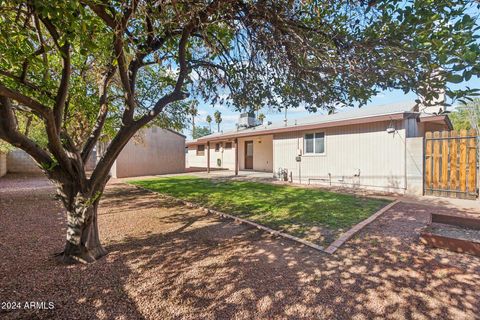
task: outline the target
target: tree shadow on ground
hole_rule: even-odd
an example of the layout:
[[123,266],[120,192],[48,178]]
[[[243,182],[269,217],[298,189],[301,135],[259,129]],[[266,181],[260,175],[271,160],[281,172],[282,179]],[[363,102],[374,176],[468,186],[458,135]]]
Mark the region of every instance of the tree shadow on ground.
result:
[[[5,313],[7,319],[65,318],[88,319],[180,319],[325,318],[351,319],[390,318],[422,318],[431,319],[476,318],[480,310],[480,258],[427,248],[418,243],[418,231],[427,223],[429,207],[410,204],[399,204],[365,229],[333,255],[324,254],[281,238],[276,238],[254,229],[180,206],[173,206],[161,200],[141,202],[150,195],[140,193],[131,198],[125,190],[109,189],[102,205],[100,220],[101,234],[109,234],[106,247],[110,253],[107,257],[91,265],[59,266],[45,259],[52,249],[62,245],[63,236],[58,234],[64,222],[49,218],[38,210],[29,212],[27,220],[6,219],[8,229],[1,230],[0,241],[12,250],[1,263],[6,273],[0,275],[3,287],[0,291],[1,299],[52,300],[56,305],[55,311],[22,311]],[[13,241],[14,234],[9,228],[26,231],[21,242]],[[52,200],[48,197],[39,205],[48,205]],[[53,231],[44,235],[45,227]],[[38,246],[38,239],[42,239],[43,247]],[[36,222],[43,228],[34,229]],[[0,213],[4,219],[1,200]],[[33,206],[27,201],[24,206]],[[20,249],[20,255],[13,254]]]

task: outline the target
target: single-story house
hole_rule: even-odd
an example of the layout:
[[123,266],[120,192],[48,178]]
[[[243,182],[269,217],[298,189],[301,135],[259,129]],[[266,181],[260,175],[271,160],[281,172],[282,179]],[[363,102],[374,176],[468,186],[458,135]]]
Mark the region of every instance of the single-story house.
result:
[[185,136],[173,130],[154,127],[141,129],[127,144],[121,152],[112,167],[111,172],[112,177],[118,178],[176,173],[181,173],[185,171]]
[[216,133],[187,142],[187,167],[221,168],[233,170],[237,175],[239,170],[270,172],[274,178],[300,183],[323,184],[334,186],[359,187],[390,192],[403,193],[409,192],[419,194],[423,193],[423,138],[426,131],[452,130],[452,126],[447,114],[438,115],[431,110],[419,112],[416,106],[405,104],[361,108],[329,115],[313,115],[306,118],[279,123],[248,126],[255,119],[248,119],[244,128],[222,133]]

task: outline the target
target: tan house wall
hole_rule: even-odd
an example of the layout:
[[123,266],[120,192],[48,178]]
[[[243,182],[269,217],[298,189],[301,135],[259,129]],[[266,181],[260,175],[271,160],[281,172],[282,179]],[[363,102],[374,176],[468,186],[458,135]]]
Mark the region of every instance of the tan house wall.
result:
[[0,177],[1,177],[5,175],[7,171],[7,155],[3,153],[0,153]]
[[[394,192],[402,192],[406,189],[405,160],[405,130],[402,122],[398,121],[394,123],[397,132],[387,134],[386,129],[393,124],[389,122],[381,122],[330,128],[315,131],[325,132],[325,153],[321,155],[304,155],[304,132],[293,132],[274,136],[274,172],[278,177],[280,170],[285,169],[292,175],[293,181],[307,183],[311,179],[310,183],[331,183],[336,186],[355,187],[366,187],[372,189],[379,189]],[[301,154],[301,162],[296,162],[296,157],[300,150]],[[332,180],[327,180],[330,174]]]
[[130,140],[120,154],[111,170],[112,176],[117,178],[174,173],[180,173],[185,171],[185,137],[168,130],[154,127],[141,130],[137,138]]
[[242,138],[238,139],[239,143],[239,166],[240,170],[245,170],[245,141],[253,141],[253,171],[273,172],[273,135],[265,135],[263,136],[254,137],[248,138]]
[[16,149],[8,153],[7,158],[7,171],[13,173],[41,173],[42,171],[36,162],[24,151],[20,149]]

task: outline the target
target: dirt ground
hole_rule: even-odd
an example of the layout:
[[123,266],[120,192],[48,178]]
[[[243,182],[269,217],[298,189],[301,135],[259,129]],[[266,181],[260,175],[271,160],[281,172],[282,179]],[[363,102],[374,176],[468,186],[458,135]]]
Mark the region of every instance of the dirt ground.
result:
[[294,319],[478,319],[480,312],[480,258],[425,247],[419,243],[419,230],[426,225],[429,210],[443,211],[437,208],[418,204],[398,204],[348,242],[333,255],[318,252],[281,238],[274,238],[260,231],[181,206],[130,186],[113,182],[108,186],[99,216],[101,237],[110,255],[91,265],[57,266],[51,255],[62,250],[65,234],[65,218],[60,204],[54,200],[51,189],[45,179],[29,177],[26,181],[14,176],[0,179],[0,302],[53,302],[54,310],[23,309],[19,310],[0,310],[0,319]]

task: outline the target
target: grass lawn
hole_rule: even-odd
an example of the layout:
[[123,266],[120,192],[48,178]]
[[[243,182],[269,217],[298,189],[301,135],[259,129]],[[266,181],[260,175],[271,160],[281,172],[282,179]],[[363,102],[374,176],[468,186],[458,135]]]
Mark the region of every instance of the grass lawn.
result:
[[129,182],[156,192],[172,196],[256,222],[277,230],[282,230],[299,237],[324,245],[333,241],[342,232],[373,214],[390,201],[337,193],[314,189],[310,189],[263,183],[242,181],[229,181],[218,179],[205,179],[192,176],[177,176],[171,177],[131,181]]

